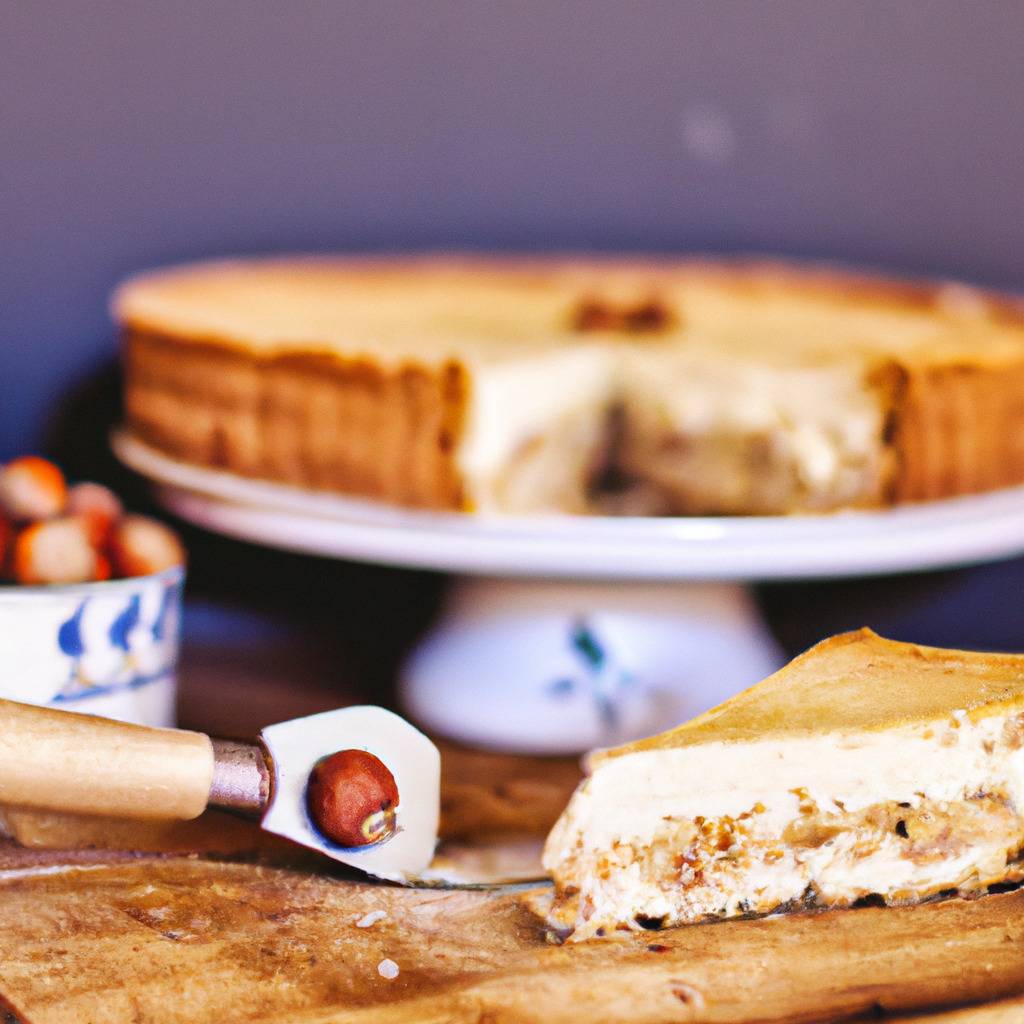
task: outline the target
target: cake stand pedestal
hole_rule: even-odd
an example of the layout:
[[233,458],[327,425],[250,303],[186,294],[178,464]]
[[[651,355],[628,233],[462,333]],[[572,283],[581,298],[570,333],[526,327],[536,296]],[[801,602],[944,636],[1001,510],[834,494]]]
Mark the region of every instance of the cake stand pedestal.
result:
[[783,662],[744,584],[749,580],[830,578],[946,568],[1024,553],[1024,488],[877,512],[847,512],[824,516],[720,518],[484,517],[407,510],[259,481],[175,462],[123,432],[112,443],[121,460],[156,483],[159,501],[179,516],[208,529],[270,546],[332,557],[456,573],[443,615],[407,661],[400,684],[404,709],[433,732],[469,743],[525,753],[573,753],[634,738],[676,725],[768,675]]
[[463,576],[454,581],[441,620],[408,659],[401,682],[403,703],[408,712],[431,731],[474,745],[535,754],[572,753],[648,735],[690,718],[778,668],[783,659],[743,585],[713,582],[565,581]]

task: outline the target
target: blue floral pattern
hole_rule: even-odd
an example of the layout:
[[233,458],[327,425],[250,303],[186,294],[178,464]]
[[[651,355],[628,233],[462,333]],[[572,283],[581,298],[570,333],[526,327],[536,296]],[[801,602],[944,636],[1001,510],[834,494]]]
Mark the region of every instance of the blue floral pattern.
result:
[[562,676],[548,685],[548,693],[557,699],[573,695],[581,688],[586,688],[606,729],[613,730],[619,725],[621,700],[634,688],[636,682],[634,673],[618,662],[606,644],[602,642],[595,627],[585,620],[578,620],[572,627],[568,640],[580,666],[580,676]]
[[57,648],[68,660],[67,681],[52,699],[60,704],[86,697],[134,689],[167,677],[174,671],[177,652],[177,626],[180,616],[183,582],[179,574],[163,581],[156,599],[151,589],[126,594],[112,609],[109,597],[100,593],[81,598],[70,616],[59,625],[56,637]]

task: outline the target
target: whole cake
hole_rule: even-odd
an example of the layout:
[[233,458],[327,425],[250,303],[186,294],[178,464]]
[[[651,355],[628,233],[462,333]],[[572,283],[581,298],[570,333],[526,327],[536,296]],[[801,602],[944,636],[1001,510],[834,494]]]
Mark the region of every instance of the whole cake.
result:
[[824,269],[755,262],[568,259],[535,260],[435,257],[367,260],[312,258],[211,262],[150,273],[130,280],[115,293],[114,311],[124,337],[127,424],[140,439],[179,459],[255,477],[426,508],[508,513],[775,514],[879,506],[972,493],[1024,482],[1024,306],[960,284],[912,285]]

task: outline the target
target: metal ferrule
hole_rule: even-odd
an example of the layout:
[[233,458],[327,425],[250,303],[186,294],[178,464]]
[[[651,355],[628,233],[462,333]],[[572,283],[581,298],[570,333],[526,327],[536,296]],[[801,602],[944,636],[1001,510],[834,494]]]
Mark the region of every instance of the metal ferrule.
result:
[[218,739],[211,739],[214,755],[214,768],[208,805],[253,817],[261,817],[269,802],[271,784],[265,751],[258,745]]

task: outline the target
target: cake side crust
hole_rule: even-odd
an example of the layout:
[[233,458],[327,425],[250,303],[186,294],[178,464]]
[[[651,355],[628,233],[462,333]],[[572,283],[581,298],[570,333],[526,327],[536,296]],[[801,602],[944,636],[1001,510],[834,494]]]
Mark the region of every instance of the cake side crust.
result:
[[899,380],[893,400],[889,432],[896,465],[891,496],[893,503],[915,502],[979,493],[1024,483],[1024,359],[1012,358],[993,363],[971,362],[963,359],[935,365],[905,364],[898,367]]
[[455,456],[461,437],[471,382],[465,366],[453,359],[435,368],[410,362],[394,368],[383,368],[366,359],[351,359],[309,352],[258,358],[235,346],[210,339],[185,341],[152,331],[126,327],[122,333],[126,424],[141,440],[182,461],[319,490],[353,494],[415,507],[457,510],[467,505]]

